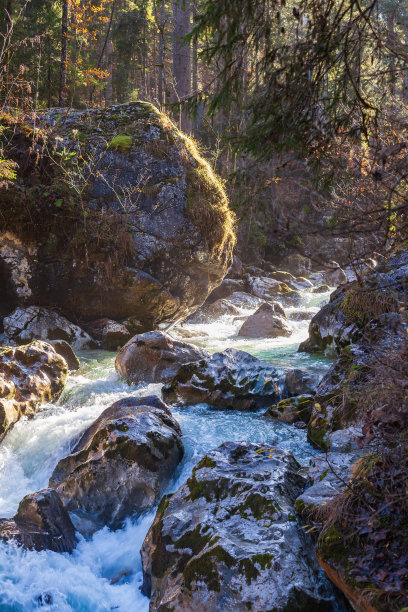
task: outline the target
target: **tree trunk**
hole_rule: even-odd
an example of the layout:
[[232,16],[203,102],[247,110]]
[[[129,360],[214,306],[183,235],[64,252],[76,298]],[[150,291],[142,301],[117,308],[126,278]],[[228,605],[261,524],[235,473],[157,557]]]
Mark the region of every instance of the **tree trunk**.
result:
[[112,72],[112,51],[113,53],[110,26],[110,22],[107,26],[105,54],[106,59],[105,64],[106,70],[109,72],[104,93],[105,93],[105,105],[108,106],[112,105],[113,101],[113,95]]
[[[174,101],[178,102],[188,98],[191,94],[191,45],[184,42],[182,38],[190,32],[190,0],[173,0],[173,70],[174,92]],[[182,108],[177,113],[177,118],[180,129],[186,132],[190,132],[191,128],[191,122]]]
[[59,102],[59,106],[61,107],[65,106],[67,97],[67,93],[66,89],[67,85],[67,52],[68,20],[68,0],[62,0],[62,12],[61,35],[61,50],[60,73]]
[[160,14],[158,27],[159,31],[159,48],[158,91],[158,98],[160,105],[165,104],[165,77],[164,73],[165,53],[165,31],[164,33],[165,25],[165,0],[161,0],[160,9]]

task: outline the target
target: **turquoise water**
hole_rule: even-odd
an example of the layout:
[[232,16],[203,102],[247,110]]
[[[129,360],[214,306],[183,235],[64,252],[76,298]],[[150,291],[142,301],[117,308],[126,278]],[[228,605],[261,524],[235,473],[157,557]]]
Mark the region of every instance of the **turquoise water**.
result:
[[[105,527],[88,541],[82,538],[72,555],[44,551],[40,552],[24,551],[11,544],[0,543],[0,612],[26,612],[38,609],[43,601],[49,601],[46,610],[59,611],[101,612],[116,610],[126,612],[148,612],[149,602],[139,591],[142,579],[139,549],[154,517],[153,513],[137,521],[128,520],[122,529],[112,533]],[[160,394],[160,385],[128,386],[119,379],[114,369],[115,354],[96,350],[83,355],[81,371],[71,375],[63,395],[57,405],[47,405],[32,420],[22,419],[7,436],[0,447],[0,516],[8,517],[14,514],[23,495],[47,487],[49,478],[58,460],[69,453],[80,433],[94,421],[103,410],[122,397]],[[193,467],[206,452],[227,440],[245,440],[261,442],[273,447],[280,446],[292,451],[299,462],[306,464],[315,452],[307,441],[305,431],[262,417],[262,413],[215,410],[205,404],[192,407],[174,408],[173,412],[182,428],[185,456],[168,491],[174,490],[189,476]],[[231,346],[245,350],[282,368],[302,367],[323,375],[329,364],[328,360],[297,353],[298,343],[307,337],[308,322],[293,322],[293,335],[289,338],[270,340],[243,340],[235,336],[240,323],[230,318],[205,325],[190,325],[192,331],[203,331],[209,335],[196,343],[212,351],[221,350]],[[315,296],[305,294],[303,309],[308,308],[311,316],[317,309]]]

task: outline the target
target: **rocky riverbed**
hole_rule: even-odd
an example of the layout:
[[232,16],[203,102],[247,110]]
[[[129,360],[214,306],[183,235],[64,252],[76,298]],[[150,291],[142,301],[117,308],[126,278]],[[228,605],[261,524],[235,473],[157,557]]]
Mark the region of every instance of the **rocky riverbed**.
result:
[[[69,486],[72,470],[80,469],[85,478],[90,449],[88,442],[93,436],[92,451],[105,466],[108,454],[101,456],[95,445],[96,437],[112,440],[109,406],[127,397],[140,398],[161,394],[161,382],[126,384],[114,369],[115,354],[100,350],[81,352],[81,369],[70,373],[65,390],[57,404],[45,404],[31,420],[21,419],[6,436],[0,448],[0,516],[11,517],[16,514],[20,502],[25,495],[53,486],[66,487],[62,496],[69,509],[90,507],[83,489],[71,491]],[[149,610],[149,600],[140,590],[143,580],[140,551],[144,539],[154,520],[154,511],[135,518],[131,507],[121,528],[111,532],[108,526],[87,532],[85,518],[78,522],[78,510],[71,514],[77,527],[82,523],[84,536],[77,532],[78,543],[71,554],[44,550],[25,550],[14,543],[0,543],[0,607],[5,610],[30,610],[44,604],[55,610],[136,610],[140,612]],[[187,401],[172,405],[170,418],[159,408],[152,408],[152,429],[164,418],[168,433],[163,437],[161,451],[168,443],[185,451],[181,463],[175,468],[183,452],[175,459],[170,483],[166,485],[166,476],[161,476],[159,493],[175,491],[191,478],[192,471],[204,456],[227,441],[237,443],[244,440],[263,449],[277,448],[294,456],[293,461],[305,466],[319,453],[307,440],[306,430],[263,416],[265,409],[235,410],[233,404],[227,409],[216,409],[207,404]],[[247,338],[238,334],[243,322],[259,309],[262,299],[244,292],[233,292],[229,297],[237,312],[212,316],[198,322],[180,325],[168,332],[175,342],[191,342],[201,349],[198,358],[228,349],[241,350],[261,360],[263,366],[277,373],[278,378],[284,378],[288,371],[300,369],[320,378],[331,364],[326,357],[297,352],[299,342],[307,337],[308,320],[328,298],[329,294],[301,290],[298,304],[284,304],[284,316],[292,332],[276,338]],[[298,585],[319,609],[342,609],[343,601],[334,599],[332,587],[312,560],[313,555],[310,544],[294,553],[293,572],[297,563],[306,564]],[[302,477],[290,491],[284,515],[274,518],[285,526],[283,538],[305,538],[289,508],[304,486]],[[254,598],[254,610],[261,609],[256,602],[259,580],[279,580],[278,566],[272,571],[262,555],[268,555],[266,542],[260,554],[262,558],[258,568],[255,547],[251,554],[255,557],[253,573],[260,576],[246,593]],[[137,438],[127,430],[129,457],[144,443],[139,429]],[[282,610],[286,598],[290,605],[296,591],[286,593],[283,579],[282,592],[277,600]],[[121,465],[125,480],[146,469]],[[237,551],[236,563],[246,567],[245,553]],[[158,482],[159,474],[149,463],[152,475],[149,482]],[[264,530],[263,522],[255,518],[253,529]],[[267,455],[263,462],[267,470],[273,470]],[[245,573],[236,569],[237,578],[246,581]],[[181,430],[181,443],[177,444],[177,421]],[[100,414],[100,429],[93,424]],[[248,355],[249,363],[248,378],[253,366]],[[146,450],[139,464],[147,461]],[[123,519],[123,503],[118,516]]]

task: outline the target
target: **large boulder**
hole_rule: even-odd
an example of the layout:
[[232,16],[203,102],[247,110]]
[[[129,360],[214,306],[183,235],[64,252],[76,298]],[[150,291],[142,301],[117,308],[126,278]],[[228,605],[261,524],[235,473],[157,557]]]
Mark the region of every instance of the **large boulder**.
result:
[[263,300],[279,300],[286,305],[297,305],[301,303],[301,296],[294,286],[292,286],[286,282],[276,280],[269,277],[264,276],[262,277],[249,277],[247,283],[250,293]]
[[232,349],[228,349],[191,363],[187,363],[181,366],[172,380],[161,390],[165,401],[189,404],[206,403],[216,407],[243,410],[251,410],[276,402],[284,391],[284,385],[282,377],[274,367],[243,351]]
[[292,330],[285,320],[285,315],[281,306],[277,303],[264,303],[259,307],[257,311],[246,320],[238,331],[238,336],[250,338],[266,338],[287,337],[292,334]]
[[70,455],[59,461],[50,479],[49,486],[57,490],[78,531],[88,534],[106,525],[114,529],[119,528],[126,517],[137,515],[152,509],[161,497],[183,455],[180,429],[167,406],[157,397],[152,396],[141,398],[127,398],[120,400],[104,411],[100,416],[83,434]]
[[68,513],[65,509],[57,493],[51,489],[45,489],[35,493],[26,495],[20,503],[16,515],[11,519],[0,519],[0,539],[7,541],[13,540],[27,549],[34,549],[38,551],[47,549],[59,552],[72,552],[76,545],[76,539],[75,530]]
[[18,182],[1,191],[0,250],[0,278],[7,290],[1,299],[8,307],[34,304],[50,308],[56,307],[71,320],[86,322],[106,317],[119,322],[132,315],[142,323],[142,331],[154,328],[157,324],[186,317],[202,304],[213,288],[219,285],[231,264],[234,241],[234,222],[223,187],[192,141],[178,130],[168,117],[146,102],[135,102],[104,109],[89,109],[84,111],[52,110],[36,118],[36,127],[42,131],[33,148],[30,128],[25,124],[8,124],[4,117],[2,127],[9,142],[9,156],[18,163]]
[[4,318],[3,323],[5,333],[10,339],[19,344],[29,343],[33,340],[42,340],[47,341],[62,340],[70,344],[73,349],[77,351],[96,348],[96,344],[90,336],[82,329],[54,311],[44,308],[36,306],[31,306],[27,308],[18,307],[8,316]]
[[23,416],[30,417],[34,415],[41,404],[52,401],[58,398],[64,388],[68,372],[68,367],[65,359],[58,354],[50,344],[41,341],[37,341],[28,345],[15,347],[3,347],[0,351],[0,439],[11,426]]
[[181,364],[199,360],[210,356],[207,352],[191,344],[176,340],[166,333],[155,331],[134,336],[120,351],[116,358],[115,366],[120,375],[129,383],[156,382],[168,382],[175,376]]
[[172,495],[164,498],[160,505],[154,522],[147,535],[141,551],[144,577],[143,591],[151,597],[150,612],[199,610],[203,612],[230,610],[236,612],[252,612],[307,610],[326,612],[337,609],[330,586],[319,569],[309,537],[298,525],[294,515],[293,503],[304,486],[304,480],[299,474],[299,467],[292,455],[284,451],[270,451],[262,445],[244,442],[227,442],[206,455],[193,471],[191,478]]

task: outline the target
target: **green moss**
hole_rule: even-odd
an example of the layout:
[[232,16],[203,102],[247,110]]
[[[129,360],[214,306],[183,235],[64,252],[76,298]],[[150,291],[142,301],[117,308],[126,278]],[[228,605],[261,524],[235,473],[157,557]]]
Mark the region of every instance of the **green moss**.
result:
[[269,569],[271,568],[273,559],[274,559],[274,555],[266,553],[264,554],[259,554],[252,556],[252,559],[253,563],[258,563],[260,566],[262,570]]
[[191,589],[193,581],[203,580],[210,591],[220,592],[220,579],[217,565],[223,563],[229,568],[235,565],[235,561],[222,547],[218,545],[198,557],[193,558],[185,567],[183,575],[186,586]]
[[250,493],[243,504],[240,504],[234,511],[238,512],[242,518],[249,519],[251,516],[257,520],[264,518],[270,518],[272,515],[281,510],[278,502],[266,499],[265,497],[257,493]]
[[113,138],[107,146],[107,149],[117,151],[123,153],[129,152],[132,146],[133,140],[131,136],[123,134],[118,134]]
[[197,469],[208,468],[212,468],[216,467],[216,462],[207,456],[205,456],[199,463],[198,462]]
[[238,569],[239,571],[244,574],[246,579],[247,585],[250,585],[252,581],[256,579],[260,574],[259,570],[255,566],[251,559],[243,559],[239,562]]

